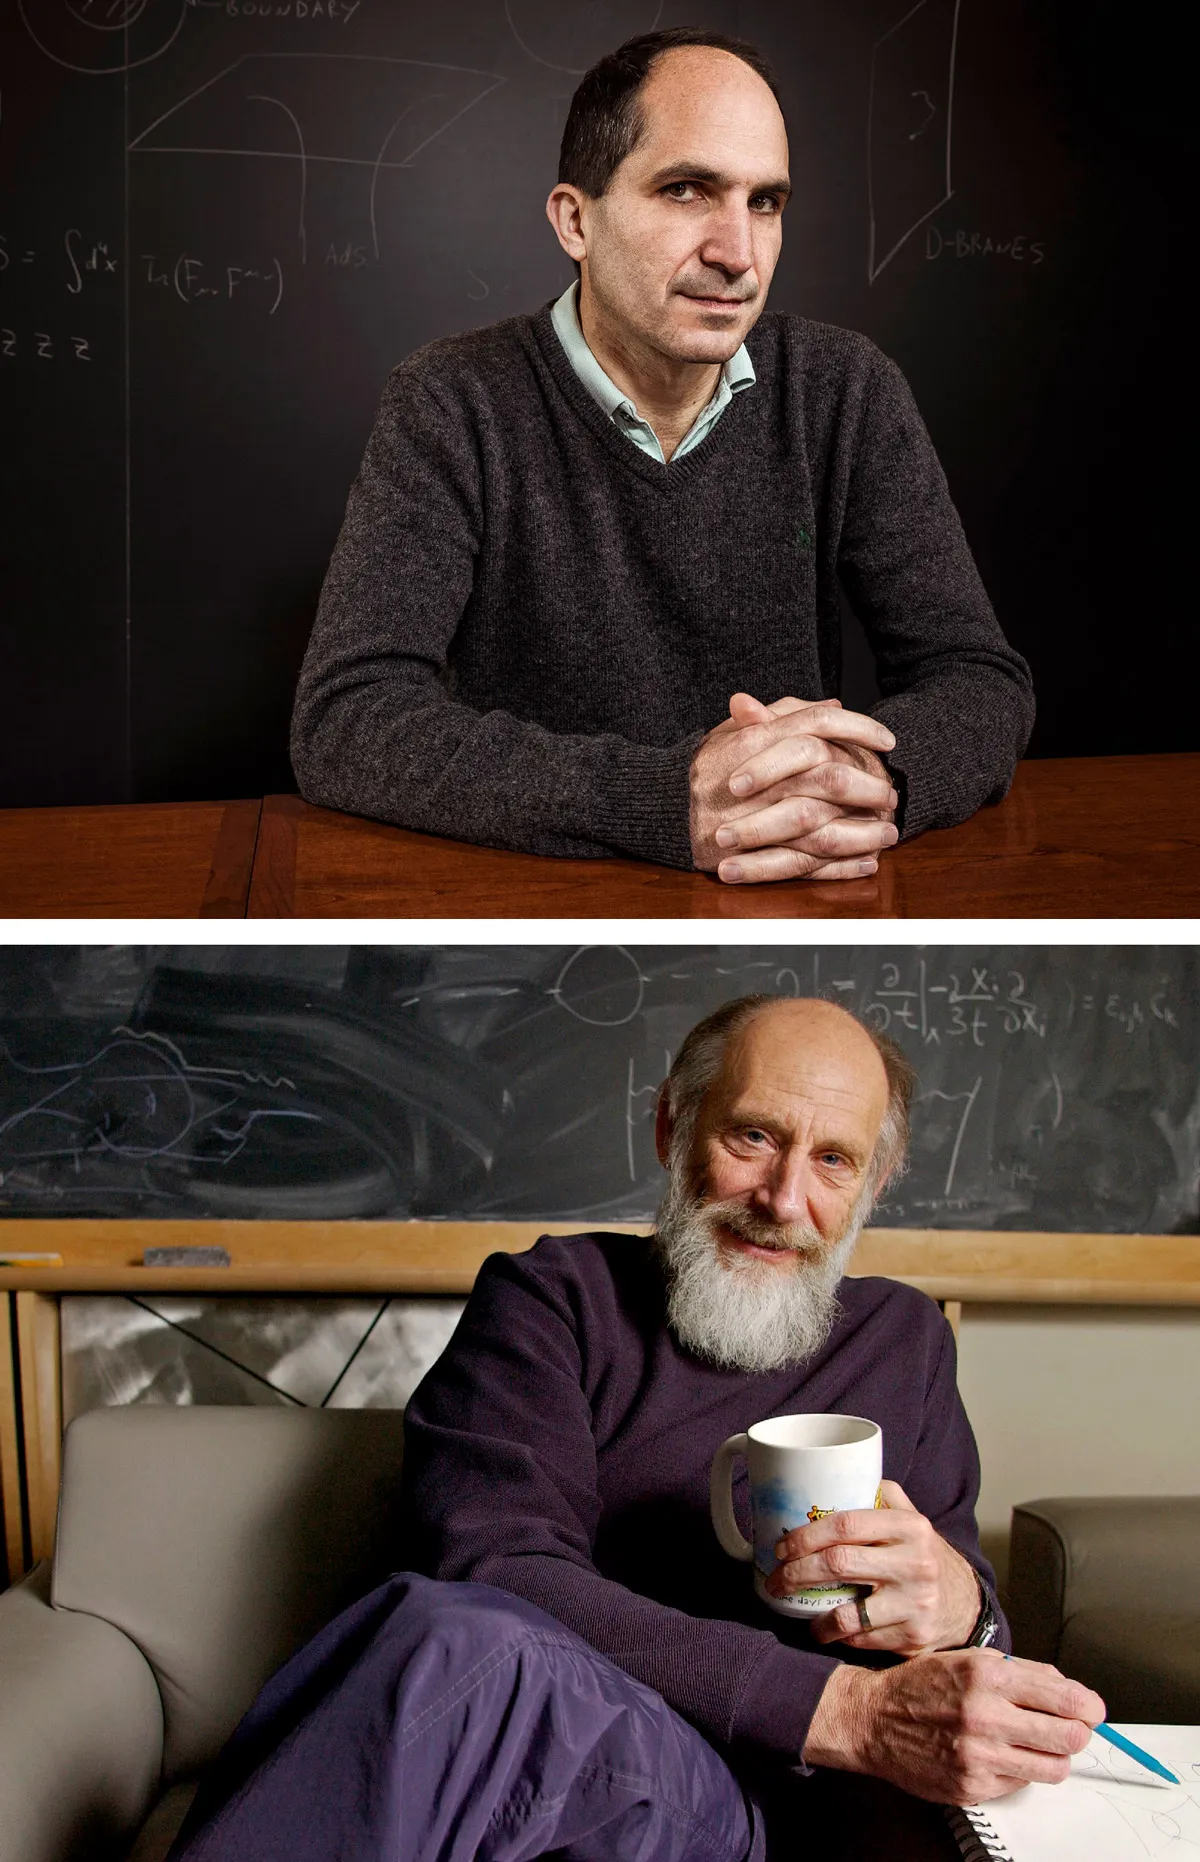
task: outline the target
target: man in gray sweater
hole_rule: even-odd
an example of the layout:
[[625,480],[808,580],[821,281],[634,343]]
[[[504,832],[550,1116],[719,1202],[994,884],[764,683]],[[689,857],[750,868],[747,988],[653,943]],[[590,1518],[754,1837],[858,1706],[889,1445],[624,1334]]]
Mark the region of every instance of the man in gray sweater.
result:
[[[1033,722],[1029,669],[1005,641],[980,581],[931,443],[900,371],[863,336],[787,314],[763,314],[789,191],[787,139],[773,84],[753,47],[682,29],[632,39],[584,77],[570,109],[548,215],[580,278],[542,311],[427,345],[392,372],[331,564],[297,692],[291,752],[300,787],[309,800],[464,840],[555,855],[629,855],[716,872],[724,882],[863,876],[896,838],[955,823],[1005,793]],[[863,622],[875,654],[882,698],[870,717],[840,707],[840,584]]]

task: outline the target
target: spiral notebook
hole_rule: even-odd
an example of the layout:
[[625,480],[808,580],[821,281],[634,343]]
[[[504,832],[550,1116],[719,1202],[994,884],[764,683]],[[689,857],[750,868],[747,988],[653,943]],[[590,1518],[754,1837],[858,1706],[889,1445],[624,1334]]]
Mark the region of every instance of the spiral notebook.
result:
[[1095,1735],[1082,1753],[1073,1758],[1070,1776],[1060,1785],[1031,1784],[1013,1795],[982,1806],[946,1810],[965,1862],[1117,1862],[1196,1862],[1200,1855],[1200,1726],[1119,1724],[1117,1728],[1178,1776],[1180,1785],[1170,1785]]

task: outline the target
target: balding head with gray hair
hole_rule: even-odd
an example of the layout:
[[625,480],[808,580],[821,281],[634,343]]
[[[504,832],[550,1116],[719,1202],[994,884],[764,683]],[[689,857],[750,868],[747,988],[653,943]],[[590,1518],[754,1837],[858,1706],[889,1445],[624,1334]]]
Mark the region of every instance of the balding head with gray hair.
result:
[[903,1168],[915,1074],[900,1049],[836,1004],[755,994],[728,1002],[692,1029],[677,1054],[660,1098],[659,1146],[670,1179],[656,1225],[656,1247],[666,1278],[668,1325],[684,1348],[723,1367],[761,1373],[811,1356],[825,1343],[839,1311],[837,1292],[862,1227],[884,1185]]
[[[702,1101],[719,1075],[729,1043],[761,1012],[791,999],[762,993],[745,995],[724,1004],[693,1027],[678,1050],[663,1088],[673,1129],[673,1144],[689,1151]],[[876,1141],[870,1172],[870,1202],[875,1202],[885,1186],[904,1170],[910,1133],[910,1110],[916,1083],[916,1072],[900,1048],[840,1005],[829,1005],[869,1038],[880,1058],[888,1081],[888,1104]]]

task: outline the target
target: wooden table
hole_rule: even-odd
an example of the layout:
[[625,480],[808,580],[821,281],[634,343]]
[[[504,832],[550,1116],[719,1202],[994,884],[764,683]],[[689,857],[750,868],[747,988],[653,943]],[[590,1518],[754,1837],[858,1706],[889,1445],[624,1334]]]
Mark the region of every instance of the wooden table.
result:
[[271,796],[264,803],[249,904],[250,917],[547,917],[781,919],[956,917],[1200,917],[1200,754],[1028,761],[1020,766],[1009,798],[953,829],[932,832],[883,855],[878,874],[869,880],[728,887],[710,877],[630,860],[559,860],[476,847],[309,806],[294,796]]
[[1200,917],[1200,754],[1032,761],[1021,764],[1009,798],[954,829],[935,831],[887,853],[872,880],[727,887],[710,877],[631,860],[559,860],[476,847],[310,806],[293,795],[246,801],[0,811],[0,917],[252,917],[837,919],[939,917]]
[[224,802],[0,810],[0,917],[241,917],[245,915],[261,807],[260,800]]

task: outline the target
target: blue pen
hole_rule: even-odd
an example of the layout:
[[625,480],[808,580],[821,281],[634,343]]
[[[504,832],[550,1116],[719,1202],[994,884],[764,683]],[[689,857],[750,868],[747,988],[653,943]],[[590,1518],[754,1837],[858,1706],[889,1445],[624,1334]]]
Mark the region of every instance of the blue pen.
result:
[[[1094,1727],[1093,1731],[1117,1748],[1169,1782],[1178,1785],[1180,1780],[1158,1761],[1107,1723],[1101,1723]],[[1013,1657],[1006,1654],[1005,1659],[1011,1661]]]
[[1169,1782],[1177,1784],[1181,1781],[1170,1771],[1154,1758],[1107,1723],[1101,1723],[1092,1730],[1117,1748]]

